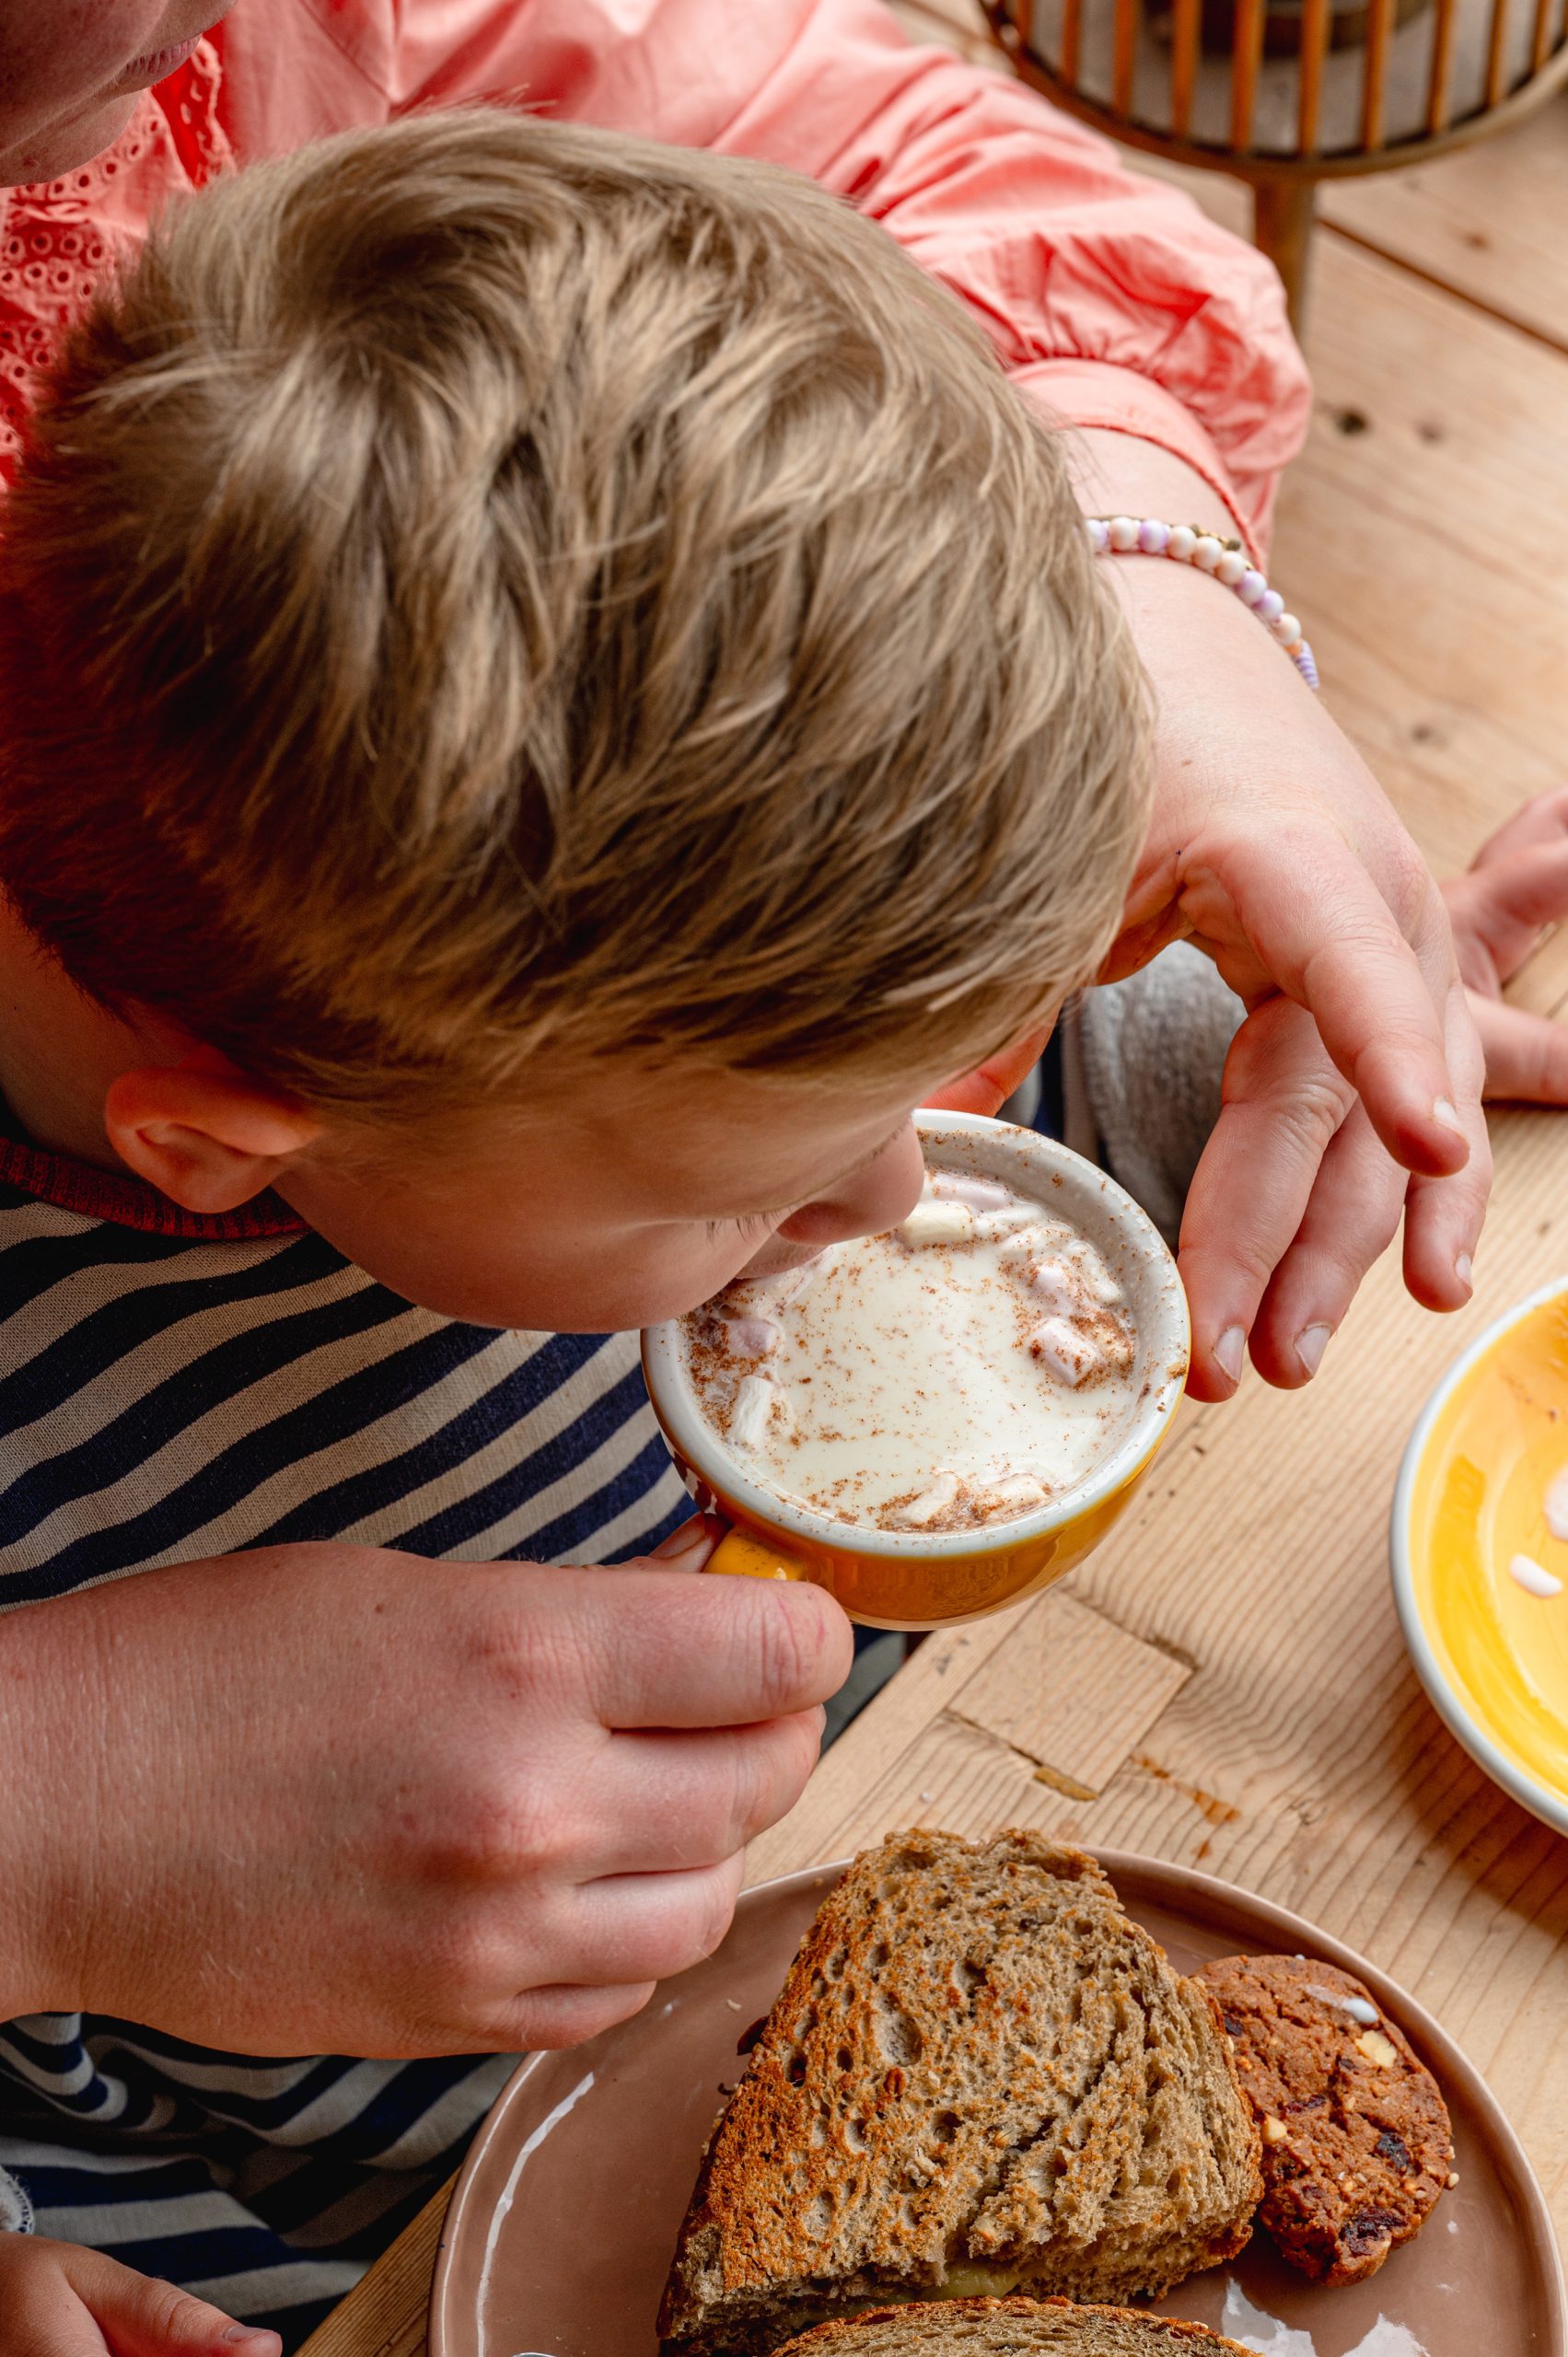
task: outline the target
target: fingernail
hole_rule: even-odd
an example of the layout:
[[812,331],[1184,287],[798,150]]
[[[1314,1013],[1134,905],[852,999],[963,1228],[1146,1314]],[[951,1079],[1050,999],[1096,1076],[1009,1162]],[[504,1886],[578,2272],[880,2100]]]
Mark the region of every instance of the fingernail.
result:
[[1295,1346],[1297,1357],[1308,1379],[1316,1375],[1331,1335],[1331,1329],[1326,1324],[1319,1323],[1306,1329],[1297,1336]]
[[1435,1100],[1433,1109],[1434,1119],[1442,1126],[1462,1136],[1466,1134],[1463,1123],[1454,1105],[1446,1097]]
[[1472,1288],[1472,1259],[1469,1253],[1461,1253],[1455,1259],[1455,1271],[1460,1282],[1468,1290]]
[[256,2345],[258,2351],[281,2349],[280,2338],[270,2329],[234,2325],[226,2330],[220,2338],[226,2346],[250,2342]]
[[1214,1346],[1213,1356],[1220,1370],[1233,1385],[1239,1382],[1242,1371],[1246,1344],[1246,1330],[1238,1324],[1226,1329]]

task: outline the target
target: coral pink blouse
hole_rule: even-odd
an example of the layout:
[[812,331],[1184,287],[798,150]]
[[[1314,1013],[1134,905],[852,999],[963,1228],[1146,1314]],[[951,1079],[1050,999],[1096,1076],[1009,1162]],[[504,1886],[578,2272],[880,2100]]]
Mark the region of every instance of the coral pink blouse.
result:
[[969,303],[1017,381],[1063,421],[1125,432],[1165,447],[1205,475],[1258,544],[1266,532],[1275,479],[1303,435],[1309,392],[1272,268],[1168,187],[1128,171],[1109,145],[1012,82],[934,48],[912,47],[878,0],[241,0],[189,64],[146,97],[116,145],[68,178],[0,194],[0,472],[13,461],[30,376],[99,273],[135,246],[163,203],[239,163],[419,108],[486,97],[514,100],[554,116],[784,163],[853,200]]

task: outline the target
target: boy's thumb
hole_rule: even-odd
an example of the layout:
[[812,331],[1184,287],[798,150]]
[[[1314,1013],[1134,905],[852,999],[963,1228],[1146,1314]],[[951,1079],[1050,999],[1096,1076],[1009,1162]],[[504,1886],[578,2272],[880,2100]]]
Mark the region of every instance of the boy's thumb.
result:
[[94,2319],[110,2357],[281,2357],[282,2339],[271,2330],[242,2326],[215,2307],[166,2282],[137,2273],[101,2253],[77,2247],[73,2248],[66,2270],[73,2288]]

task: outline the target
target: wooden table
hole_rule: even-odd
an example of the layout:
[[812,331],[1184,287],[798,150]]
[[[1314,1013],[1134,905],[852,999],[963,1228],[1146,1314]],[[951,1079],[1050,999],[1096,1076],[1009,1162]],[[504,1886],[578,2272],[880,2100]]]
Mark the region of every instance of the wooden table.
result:
[[[1490,2079],[1522,2136],[1562,2226],[1568,2212],[1568,1846],[1501,1794],[1469,1761],[1428,1707],[1401,1645],[1388,1594],[1385,1532],[1398,1459],[1417,1407],[1445,1364],[1487,1318],[1568,1264],[1568,1122],[1553,1115],[1510,1115],[1497,1122],[1498,1185],[1469,1311],[1449,1321],[1424,1316],[1403,1296],[1395,1260],[1375,1271],[1308,1393],[1283,1397],[1251,1380],[1229,1407],[1188,1411],[1126,1522],[1088,1566],[1028,1607],[929,1641],[825,1759],[795,1814],[754,1846],[754,1880],[840,1853],[917,1820],[973,1833],[1013,1822],[1202,1867],[1294,1908],[1368,1954],[1439,2016]],[[1335,708],[1363,744],[1439,867],[1453,867],[1521,797],[1568,779],[1568,106],[1507,140],[1419,174],[1330,197],[1312,325],[1318,424],[1283,498],[1274,571],[1309,621]],[[308,2357],[419,2357],[443,2193],[308,2343]],[[1568,927],[1532,961],[1518,995],[1553,1012],[1568,1003]],[[1208,181],[1199,193],[1221,211],[1240,194]]]

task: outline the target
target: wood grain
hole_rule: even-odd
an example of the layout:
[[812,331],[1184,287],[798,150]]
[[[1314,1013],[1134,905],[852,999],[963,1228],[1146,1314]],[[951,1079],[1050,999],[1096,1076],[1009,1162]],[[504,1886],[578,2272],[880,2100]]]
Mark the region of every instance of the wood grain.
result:
[[[1425,1317],[1404,1297],[1393,1261],[1375,1271],[1308,1394],[1283,1397],[1251,1382],[1231,1408],[1187,1411],[1127,1519],[1088,1566],[1033,1605],[930,1639],[825,1759],[794,1814],[751,1848],[751,1880],[837,1854],[916,1818],[974,1832],[1011,1821],[1205,1867],[1298,1910],[1369,1954],[1436,2013],[1492,2080],[1568,2226],[1568,1848],[1493,1788],[1446,1734],[1413,1679],[1388,1596],[1385,1521],[1399,1455],[1418,1404],[1447,1360],[1485,1318],[1568,1262],[1564,1135],[1551,1116],[1512,1115],[1495,1123],[1499,1179],[1470,1310],[1448,1321]],[[1519,799],[1568,773],[1568,580],[1551,556],[1568,539],[1568,99],[1498,141],[1436,164],[1325,192],[1310,338],[1318,397],[1310,446],[1282,499],[1274,570],[1311,624],[1336,708],[1441,868],[1456,866]],[[304,2357],[423,2357],[429,2282],[447,2197],[442,2193],[310,2340]],[[995,57],[966,0],[909,0],[899,11],[913,32]],[[1568,929],[1536,957],[1515,995],[1546,1011],[1568,1007]],[[1218,176],[1175,173],[1228,226],[1245,226],[1246,192]],[[1040,1775],[1042,1762],[1087,1796],[1077,1799]]]
[[[1568,353],[1568,110],[1567,95],[1498,138],[1425,165],[1369,178],[1327,184],[1319,193],[1322,221],[1463,298],[1467,306],[1493,313]],[[1453,315],[1453,333],[1467,332],[1463,312]]]

